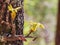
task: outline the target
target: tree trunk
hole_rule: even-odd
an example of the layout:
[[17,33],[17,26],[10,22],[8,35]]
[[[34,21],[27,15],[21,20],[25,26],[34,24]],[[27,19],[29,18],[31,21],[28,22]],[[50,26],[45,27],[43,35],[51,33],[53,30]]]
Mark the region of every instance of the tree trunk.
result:
[[[23,30],[24,26],[23,28],[24,22],[24,17],[23,12],[24,14],[23,7],[23,0],[14,0],[17,1],[16,6],[19,7],[19,6],[23,8],[19,10],[18,9],[17,15],[15,20],[16,26],[16,34],[19,35],[23,35]],[[14,42],[13,41],[14,45],[23,45],[23,41],[18,41],[20,40]],[[13,4],[13,6],[14,6],[14,5]]]
[[57,22],[57,26],[56,37],[56,45],[60,45],[60,0],[58,2],[58,17],[56,18],[58,18]]
[[[17,25],[16,31],[17,33],[15,34],[19,35],[23,35],[23,30],[24,26],[23,28],[24,24],[24,17],[23,12],[24,14],[23,7],[22,7],[23,5],[23,0],[20,0],[16,3],[18,3],[17,6],[18,4],[19,6],[19,3],[22,8],[18,11],[16,19],[17,19],[16,22],[16,27]],[[23,42],[21,41],[17,41],[18,45],[23,45]]]
[[[24,13],[24,10],[23,10],[23,0],[10,0],[10,2],[14,3],[14,4],[12,4],[13,7],[16,8],[16,7],[21,7],[21,9],[20,10],[18,10],[16,18],[15,18],[15,21],[14,21],[16,25],[16,35],[23,35],[23,29],[24,28],[23,25],[24,25],[24,16],[23,13]],[[11,44],[11,45],[23,45],[23,41],[18,40],[18,41],[8,42],[6,44],[2,44],[2,45],[8,45]],[[8,5],[6,5],[6,10],[5,10],[5,13],[3,14],[5,16],[3,18],[4,21],[6,21],[6,13],[8,9],[7,8]],[[0,0],[0,2],[3,2],[4,3],[6,0]],[[5,34],[8,34],[6,32],[3,31]],[[9,23],[11,21],[11,19],[9,19]],[[0,5],[0,8],[2,7],[2,5]],[[9,1],[7,0],[7,4]],[[0,12],[1,13],[1,11]],[[2,15],[0,14],[0,15]],[[6,30],[4,29],[4,30]],[[9,3],[10,4],[10,3]],[[0,9],[1,10],[1,9]],[[11,18],[11,17],[10,17]],[[6,27],[6,26],[5,27]]]

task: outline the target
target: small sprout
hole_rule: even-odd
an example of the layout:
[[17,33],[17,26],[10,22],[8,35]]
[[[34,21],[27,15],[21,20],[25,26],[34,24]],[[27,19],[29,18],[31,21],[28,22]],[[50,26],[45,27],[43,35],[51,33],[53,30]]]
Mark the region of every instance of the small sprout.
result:
[[37,23],[33,23],[31,26],[31,31],[34,32],[36,31],[37,27]]
[[31,33],[36,31],[38,27],[42,29],[45,29],[45,26],[43,24],[34,22],[30,22],[31,27],[30,25],[30,31],[28,35],[27,35],[28,37]]
[[45,29],[45,26],[44,25],[40,23],[33,22],[32,21],[31,26],[30,28],[32,32],[35,32],[36,31],[38,27],[42,29]]
[[11,18],[14,22],[14,20],[16,16],[17,11],[22,7],[13,8],[11,4],[8,6],[8,10],[11,11]]

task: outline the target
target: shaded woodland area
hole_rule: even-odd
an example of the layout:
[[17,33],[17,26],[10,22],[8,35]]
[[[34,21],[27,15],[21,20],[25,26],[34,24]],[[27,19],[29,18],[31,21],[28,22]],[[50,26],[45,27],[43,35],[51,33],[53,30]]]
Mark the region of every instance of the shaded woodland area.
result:
[[[55,0],[0,0],[0,45],[60,45],[60,0],[59,1]],[[37,30],[36,26],[40,26],[39,27]],[[57,20],[57,25],[56,22],[56,18]],[[31,22],[29,21],[33,21],[33,23]],[[58,11],[58,16],[57,14]],[[56,29],[57,27],[57,31]],[[34,28],[31,28],[32,27]],[[47,34],[49,35],[46,35]]]

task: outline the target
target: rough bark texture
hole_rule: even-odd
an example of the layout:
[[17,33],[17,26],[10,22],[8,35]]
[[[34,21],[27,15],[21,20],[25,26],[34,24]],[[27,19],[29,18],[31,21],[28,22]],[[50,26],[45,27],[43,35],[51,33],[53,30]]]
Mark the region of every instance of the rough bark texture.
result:
[[58,2],[58,17],[56,18],[58,18],[57,22],[57,26],[56,37],[56,45],[60,45],[60,0]]
[[[24,26],[23,28],[24,22],[24,18],[23,14],[23,0],[14,0],[16,1],[16,5],[15,3],[16,7],[17,7],[21,6],[22,8],[22,9],[18,10],[17,15],[15,20],[16,26],[16,34],[19,35],[23,35],[23,30]],[[23,45],[23,42],[21,41],[17,41],[13,42],[14,44],[12,45]],[[14,5],[13,4],[13,6],[14,6]]]
[[[17,33],[15,34],[19,35],[23,35],[23,30],[24,26],[23,28],[24,22],[24,18],[23,13],[23,9],[22,5],[23,7],[23,0],[19,0],[17,3],[18,6],[21,6],[22,8],[22,9],[18,11],[16,19],[16,24],[17,26],[16,31]],[[20,43],[16,45],[23,45],[23,42],[22,41],[17,41],[17,43]]]
[[[14,4],[12,4],[13,7],[16,8],[16,7],[22,7],[20,10],[18,10],[16,18],[15,18],[15,21],[14,21],[16,25],[16,35],[23,35],[23,28],[25,28],[23,26],[24,25],[24,16],[23,13],[25,12],[23,11],[23,0],[10,0],[10,2],[12,2],[12,3],[15,2]],[[6,6],[5,9],[3,9],[2,14],[0,14],[0,16],[3,15],[3,18],[2,18],[4,21],[6,21],[7,10],[9,10],[7,9],[8,4],[4,3],[5,0],[0,0],[0,3],[3,2],[3,4],[6,4]],[[23,45],[23,41],[18,40],[18,41],[8,42],[5,44],[4,43],[3,44],[1,43],[1,45],[8,45],[11,44],[11,45]],[[3,31],[7,29],[3,29],[2,31],[6,37],[7,32]],[[1,13],[1,10],[2,8],[1,9],[2,5],[0,5],[0,8],[1,8],[0,10],[0,13]],[[10,19],[11,17],[9,17],[9,23],[12,20]],[[6,11],[3,13],[3,11]],[[10,33],[11,31],[8,32]],[[12,1],[14,1],[12,2]],[[5,26],[6,27],[6,26]]]

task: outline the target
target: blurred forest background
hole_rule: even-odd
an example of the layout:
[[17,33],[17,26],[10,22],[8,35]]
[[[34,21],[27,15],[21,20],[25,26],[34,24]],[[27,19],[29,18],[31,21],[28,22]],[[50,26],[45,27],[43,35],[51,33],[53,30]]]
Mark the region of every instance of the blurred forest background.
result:
[[[45,44],[45,42],[44,38],[40,37],[39,36],[41,32],[42,31],[37,31],[30,35],[34,36],[38,36],[40,38],[38,38],[34,41],[32,41],[32,38],[27,38],[27,42],[24,42],[24,45],[55,45],[54,40],[55,42],[55,37],[56,25],[57,17],[57,13],[58,1],[56,0],[24,0],[24,19],[25,17],[24,23],[25,21],[24,26],[24,35],[27,35],[29,32],[30,27],[29,29],[30,24],[29,26],[30,21],[42,23],[46,26],[46,28],[50,33],[49,37],[50,35],[49,39],[50,38],[51,41],[47,44]],[[40,30],[40,29],[39,28],[39,30]],[[47,34],[48,34],[48,33],[47,32]]]

